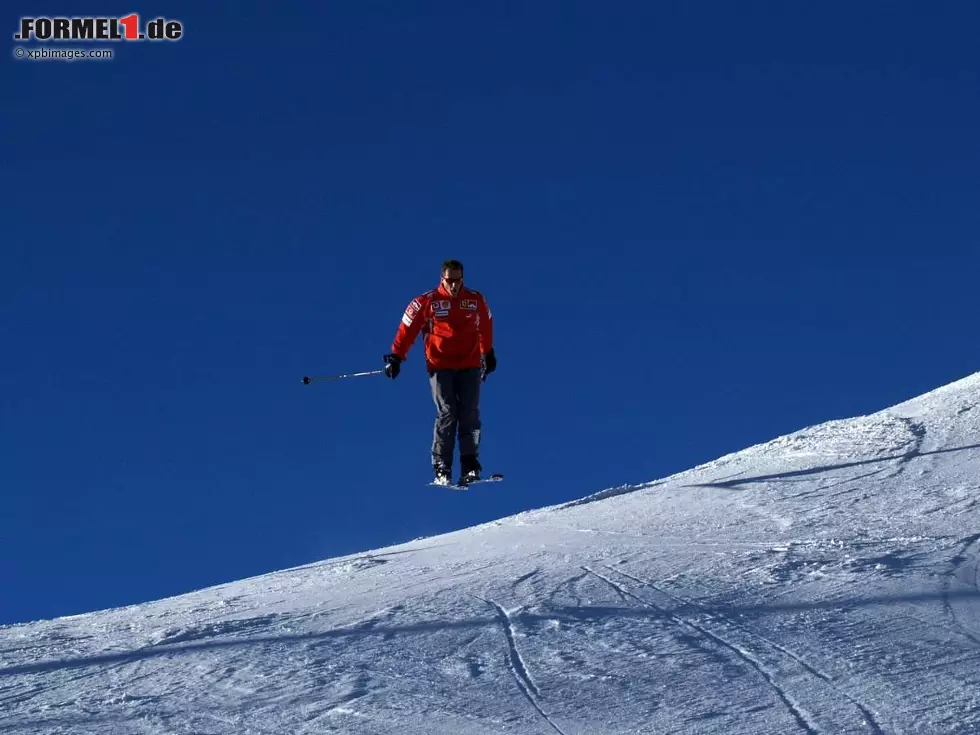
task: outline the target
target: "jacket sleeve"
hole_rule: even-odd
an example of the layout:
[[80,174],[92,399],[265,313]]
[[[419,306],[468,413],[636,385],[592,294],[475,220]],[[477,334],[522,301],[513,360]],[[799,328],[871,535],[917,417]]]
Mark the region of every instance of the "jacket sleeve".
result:
[[494,347],[493,336],[493,326],[492,313],[488,305],[485,297],[481,294],[479,301],[479,341],[481,354],[486,354]]
[[425,307],[428,299],[423,295],[416,298],[408,305],[402,317],[391,347],[391,352],[403,360],[407,359],[408,353],[418,336],[425,321]]

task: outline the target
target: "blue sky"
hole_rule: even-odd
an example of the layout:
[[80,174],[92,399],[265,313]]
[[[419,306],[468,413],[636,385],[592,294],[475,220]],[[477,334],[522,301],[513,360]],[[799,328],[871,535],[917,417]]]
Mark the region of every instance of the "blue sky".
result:
[[[0,387],[2,623],[50,617],[155,599],[222,582],[467,526],[621,484],[651,480],[813,423],[873,411],[980,370],[975,324],[980,214],[980,61],[974,35],[980,16],[976,3],[737,3],[406,3],[277,4],[275,16],[258,3],[68,4],[7,9],[11,35],[21,15],[165,15],[183,22],[185,37],[173,44],[115,44],[113,61],[6,61],[3,72],[4,233],[0,247]],[[427,487],[433,408],[417,345],[396,382],[378,376],[303,387],[301,376],[378,369],[409,299],[436,285],[445,258],[464,261],[468,285],[484,292],[495,314],[498,370],[484,385],[482,464],[508,479],[461,495]]]

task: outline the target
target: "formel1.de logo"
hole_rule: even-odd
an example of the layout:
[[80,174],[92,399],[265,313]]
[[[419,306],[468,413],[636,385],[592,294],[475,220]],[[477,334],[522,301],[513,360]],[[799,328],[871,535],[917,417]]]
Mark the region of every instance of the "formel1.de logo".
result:
[[124,17],[21,17],[20,22],[20,31],[14,35],[14,39],[20,41],[137,41],[141,40],[162,41],[177,41],[183,36],[183,24],[179,21],[158,17],[141,26],[139,14],[131,14]]

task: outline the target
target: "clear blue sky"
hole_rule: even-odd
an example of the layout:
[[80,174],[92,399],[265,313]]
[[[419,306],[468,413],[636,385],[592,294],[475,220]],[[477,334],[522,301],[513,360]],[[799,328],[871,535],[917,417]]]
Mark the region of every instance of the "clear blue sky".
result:
[[[44,4],[44,14],[164,15],[184,22],[185,38],[172,44],[120,43],[111,62],[20,62],[10,55],[2,70],[3,233],[0,237],[0,488],[0,624],[133,603],[478,523],[621,484],[651,480],[813,423],[873,411],[980,370],[976,325],[980,230],[980,7],[975,2],[923,3],[379,2]],[[485,384],[483,464],[508,480],[461,495],[427,487],[433,408],[417,344],[397,381],[374,377],[303,387],[301,376],[379,368],[408,300],[435,285],[445,258],[464,261],[468,285],[485,292],[495,316],[499,367]],[[9,38],[38,5],[21,3],[5,13]]]

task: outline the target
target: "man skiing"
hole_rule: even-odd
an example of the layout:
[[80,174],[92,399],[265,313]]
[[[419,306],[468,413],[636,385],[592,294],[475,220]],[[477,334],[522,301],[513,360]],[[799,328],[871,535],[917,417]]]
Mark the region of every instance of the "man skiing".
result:
[[457,260],[446,260],[442,265],[440,286],[413,299],[405,310],[388,354],[384,355],[385,374],[394,380],[420,332],[424,335],[425,360],[433,399],[437,410],[431,452],[435,483],[450,486],[457,430],[459,439],[461,485],[480,480],[481,466],[478,459],[481,431],[479,404],[481,383],[497,368],[494,351],[492,314],[482,293],[463,286],[463,264]]

